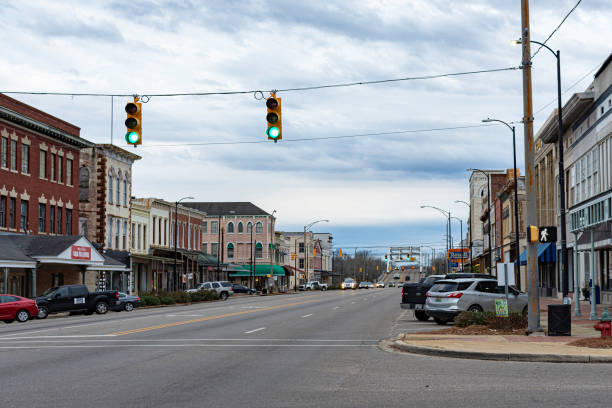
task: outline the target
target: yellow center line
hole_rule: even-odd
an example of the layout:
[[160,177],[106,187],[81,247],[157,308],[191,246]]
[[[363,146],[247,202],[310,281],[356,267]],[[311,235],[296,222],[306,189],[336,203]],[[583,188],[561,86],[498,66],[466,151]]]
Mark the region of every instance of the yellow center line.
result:
[[163,324],[141,328],[110,333],[112,335],[119,336],[140,333],[155,330],[172,327],[189,324],[212,320],[249,314],[273,310],[293,306],[315,302],[318,299],[312,299],[312,300],[297,302],[251,310],[216,315],[194,319],[170,323]]

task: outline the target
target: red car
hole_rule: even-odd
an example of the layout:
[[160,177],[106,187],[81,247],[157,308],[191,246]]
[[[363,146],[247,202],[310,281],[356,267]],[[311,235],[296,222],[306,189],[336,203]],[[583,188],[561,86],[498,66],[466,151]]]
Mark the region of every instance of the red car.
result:
[[24,322],[33,317],[36,317],[38,313],[38,309],[35,300],[14,295],[0,294],[0,320],[2,320],[6,323],[12,323],[15,319],[19,322]]

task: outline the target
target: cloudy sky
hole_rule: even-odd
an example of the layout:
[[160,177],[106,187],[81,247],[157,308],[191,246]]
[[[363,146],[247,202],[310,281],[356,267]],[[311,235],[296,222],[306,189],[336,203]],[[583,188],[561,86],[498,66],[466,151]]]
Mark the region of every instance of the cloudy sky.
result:
[[[333,232],[338,247],[428,243],[444,246],[444,220],[438,212],[418,208],[424,204],[441,207],[466,220],[468,208],[452,201],[468,199],[468,168],[511,168],[512,144],[508,129],[497,126],[311,141],[301,139],[480,125],[481,119],[490,116],[513,122],[522,118],[522,82],[520,70],[457,77],[316,90],[281,92],[283,112],[283,142],[276,143],[212,145],[206,143],[265,141],[265,104],[251,93],[219,96],[153,97],[143,107],[143,144],[135,152],[143,157],[134,167],[134,195],[159,197],[172,201],[191,194],[199,201],[250,201],[270,212],[277,209],[278,229],[301,230],[308,222],[326,217],[330,223],[314,230]],[[14,1],[0,0],[0,36],[3,46],[0,61],[0,91],[35,91],[134,94],[269,90],[511,67],[520,65],[520,48],[509,43],[520,36],[520,0],[502,0],[256,1]],[[595,70],[610,53],[612,10],[608,0],[584,0],[548,43],[562,52],[562,81],[565,99],[588,86]],[[11,95],[81,127],[81,136],[94,142],[124,145],[124,105],[130,98],[115,97],[112,111],[110,97]],[[532,62],[536,130],[551,112],[556,97],[555,60],[543,49]],[[540,0],[531,2],[532,39],[543,41],[577,0]],[[517,125],[519,161],[523,162],[522,125]],[[459,225],[452,230],[458,238]]]

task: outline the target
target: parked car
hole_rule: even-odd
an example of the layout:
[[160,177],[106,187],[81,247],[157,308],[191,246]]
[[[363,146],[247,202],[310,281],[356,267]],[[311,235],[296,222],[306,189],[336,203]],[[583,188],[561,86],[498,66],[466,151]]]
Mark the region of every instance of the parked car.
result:
[[16,320],[19,322],[25,322],[30,319],[37,316],[38,310],[35,300],[26,298],[20,296],[7,294],[0,294],[0,319],[6,323],[11,323]]
[[315,290],[327,291],[328,285],[324,283],[322,283],[318,281],[313,281],[306,283],[305,288],[306,291]]
[[368,289],[369,287],[368,282],[363,281],[365,282],[359,282],[359,287],[357,288],[362,289]]
[[444,279],[451,279],[470,278],[475,278],[492,279],[496,280],[497,278],[491,275],[476,273],[459,272],[455,273],[446,274]]
[[341,285],[341,289],[357,289],[358,285],[358,284],[355,280],[350,278],[346,278],[342,283]]
[[395,283],[396,282],[390,281],[387,286],[390,287],[394,287],[396,286]]
[[216,281],[212,282],[204,282],[197,285],[196,288],[185,290],[189,293],[193,293],[202,290],[207,290],[216,291],[219,296],[221,300],[226,300],[230,296],[234,294],[233,288],[231,283],[227,281]]
[[127,294],[123,292],[118,292],[119,296],[118,298],[118,302],[110,308],[114,311],[132,311],[134,308],[142,306],[141,305],[140,297]]
[[383,288],[385,287],[385,283],[382,281],[380,281],[376,283],[376,288]]
[[[458,279],[437,281],[428,292],[425,308],[427,315],[433,317],[437,324],[444,324],[454,319],[462,311],[483,312],[495,312],[495,299],[505,299],[505,287],[490,279],[476,278],[478,279]],[[528,305],[527,295],[513,287],[509,287],[508,310],[527,315]]]
[[395,273],[393,276],[393,279],[398,280],[400,279],[400,275],[399,273]]
[[431,275],[421,279],[418,283],[406,283],[401,286],[402,290],[402,296],[401,309],[407,309],[414,310],[414,316],[420,321],[425,321],[429,320],[429,316],[425,313],[426,293],[434,284],[436,282],[445,278],[445,275]]
[[368,286],[368,289],[372,288],[376,288],[375,287],[374,283],[370,282],[367,282]]
[[119,292],[115,291],[89,292],[85,285],[68,285],[64,286],[54,287],[45,290],[41,296],[36,298],[36,302],[38,309],[37,318],[44,319],[50,314],[65,312],[83,312],[86,314],[92,314],[95,312],[99,314],[105,314],[110,308],[115,306],[119,300]]
[[233,284],[232,286],[234,293],[241,293],[254,294],[258,292],[256,290],[240,284]]

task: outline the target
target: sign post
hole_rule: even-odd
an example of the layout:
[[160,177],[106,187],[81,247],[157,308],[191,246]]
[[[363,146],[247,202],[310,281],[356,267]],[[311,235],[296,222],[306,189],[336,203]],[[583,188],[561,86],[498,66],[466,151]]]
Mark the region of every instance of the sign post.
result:
[[514,273],[509,273],[510,268],[513,268],[513,265],[509,263],[497,263],[497,275],[498,285],[504,285],[506,302],[508,302],[509,294],[508,286],[515,284],[515,278]]

